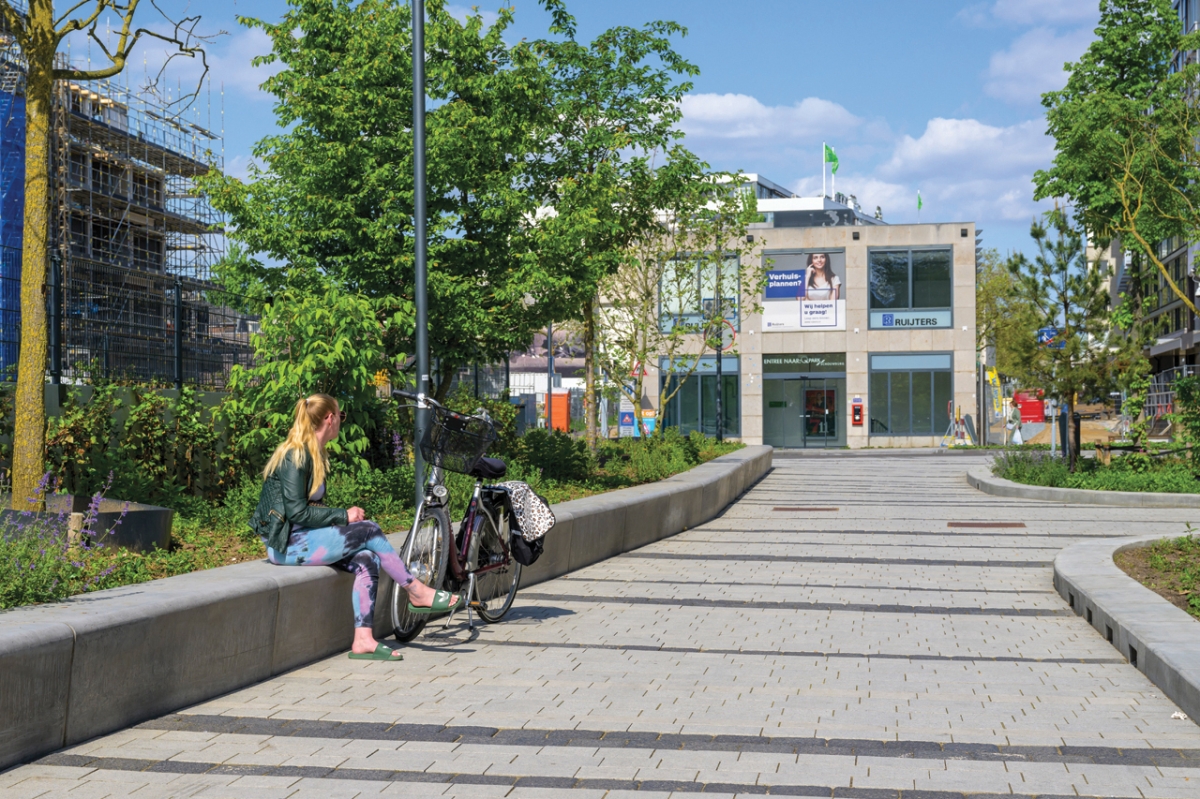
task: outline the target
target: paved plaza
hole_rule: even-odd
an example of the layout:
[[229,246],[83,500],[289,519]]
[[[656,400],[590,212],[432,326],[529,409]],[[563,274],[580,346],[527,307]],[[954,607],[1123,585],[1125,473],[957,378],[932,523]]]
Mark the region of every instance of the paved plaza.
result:
[[469,632],[461,615],[448,630],[433,624],[396,665],[333,657],[186,710],[69,749],[0,775],[0,797],[118,797],[542,797],[655,799],[686,794],[948,799],[961,796],[1093,796],[1200,799],[1200,729],[1133,667],[1053,591],[1051,563],[1059,549],[1085,538],[1183,532],[1191,511],[1107,508],[994,498],[968,487],[964,474],[986,462],[983,456],[893,452],[815,457],[776,457],[774,470],[720,517],[694,530],[521,592],[509,620]]

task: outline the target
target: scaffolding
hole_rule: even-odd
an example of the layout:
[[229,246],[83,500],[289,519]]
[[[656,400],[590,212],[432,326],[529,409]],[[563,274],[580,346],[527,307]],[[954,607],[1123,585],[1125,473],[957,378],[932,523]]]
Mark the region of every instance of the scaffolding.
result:
[[[151,86],[136,90],[115,80],[84,82],[61,80],[54,89],[51,164],[52,198],[50,248],[61,291],[49,318],[58,328],[62,347],[51,355],[50,373],[71,381],[102,374],[154,381],[184,382],[222,388],[232,365],[250,363],[249,337],[258,323],[239,297],[228,295],[212,282],[213,268],[224,253],[224,222],[195,184],[198,177],[223,168],[221,136],[195,122]],[[10,208],[9,192],[24,188],[24,61],[10,34],[0,29],[0,225],[0,327],[0,369],[16,363],[14,322],[20,320],[14,285],[19,286],[22,204]],[[182,111],[197,112],[196,102]]]

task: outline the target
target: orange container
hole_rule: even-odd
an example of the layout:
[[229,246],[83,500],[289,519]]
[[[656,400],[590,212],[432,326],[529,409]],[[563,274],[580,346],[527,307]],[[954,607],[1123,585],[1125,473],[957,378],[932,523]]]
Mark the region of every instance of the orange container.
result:
[[[570,403],[569,392],[554,392],[551,399],[552,429],[559,430],[565,432],[570,432]],[[543,404],[545,401],[545,395],[543,395]]]

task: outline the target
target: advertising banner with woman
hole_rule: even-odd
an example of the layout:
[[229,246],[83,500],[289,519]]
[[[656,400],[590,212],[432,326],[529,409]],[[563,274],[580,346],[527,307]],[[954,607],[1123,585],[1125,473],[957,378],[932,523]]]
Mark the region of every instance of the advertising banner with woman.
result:
[[807,251],[769,252],[764,255],[771,260],[763,302],[763,332],[777,332],[819,330],[845,330],[845,253],[841,250],[815,250]]

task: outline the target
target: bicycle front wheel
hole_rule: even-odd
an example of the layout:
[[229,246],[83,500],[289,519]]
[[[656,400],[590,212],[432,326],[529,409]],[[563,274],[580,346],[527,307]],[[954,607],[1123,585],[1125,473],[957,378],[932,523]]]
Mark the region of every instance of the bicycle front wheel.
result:
[[503,541],[490,517],[484,513],[477,533],[479,545],[476,566],[475,590],[477,602],[474,607],[485,622],[492,623],[500,621],[512,607],[520,581],[521,565],[512,558],[507,542]]
[[[421,519],[402,550],[408,557],[408,569],[415,579],[435,589],[441,588],[448,564],[449,547],[451,542],[449,517],[443,507],[427,507],[422,510]],[[392,618],[395,636],[399,642],[409,642],[421,632],[429,618],[428,614],[413,614],[407,611],[408,597],[407,591],[397,585],[392,590]]]

